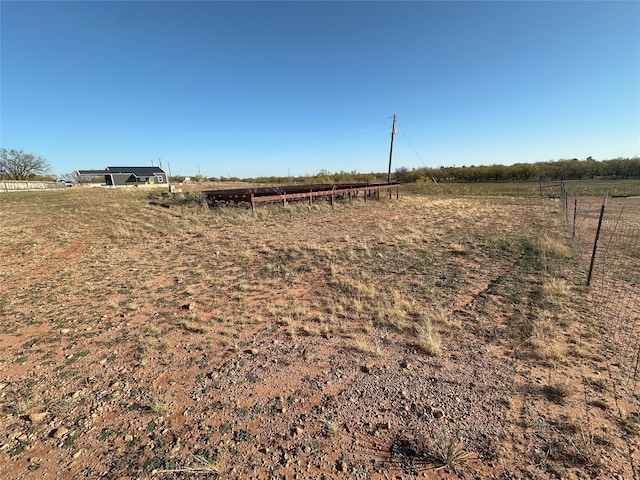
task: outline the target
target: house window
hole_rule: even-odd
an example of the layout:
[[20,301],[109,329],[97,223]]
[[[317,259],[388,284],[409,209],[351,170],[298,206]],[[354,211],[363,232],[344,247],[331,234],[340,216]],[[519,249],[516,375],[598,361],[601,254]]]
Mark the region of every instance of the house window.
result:
[[157,176],[157,179],[158,183],[163,183],[164,179],[163,181],[163,176]]

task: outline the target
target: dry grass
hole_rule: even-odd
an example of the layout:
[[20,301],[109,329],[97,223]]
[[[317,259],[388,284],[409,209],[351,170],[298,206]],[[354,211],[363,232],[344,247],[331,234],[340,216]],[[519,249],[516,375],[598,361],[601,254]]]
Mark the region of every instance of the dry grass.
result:
[[[78,456],[76,477],[108,474],[113,478],[192,474],[266,478],[269,473],[252,464],[257,459],[283,464],[284,453],[312,450],[322,453],[299,455],[299,461],[338,460],[336,452],[352,448],[370,429],[351,426],[351,419],[342,418],[344,408],[366,400],[363,392],[338,394],[357,387],[363,373],[355,367],[363,362],[389,367],[366,374],[367,388],[375,389],[388,375],[397,374],[411,391],[411,375],[420,375],[406,408],[428,396],[423,378],[439,379],[451,370],[466,376],[465,362],[491,360],[488,346],[499,351],[497,365],[513,351],[527,350],[526,360],[538,365],[565,361],[567,356],[561,333],[576,321],[572,271],[575,254],[568,246],[555,207],[533,199],[410,197],[398,201],[326,205],[263,206],[254,215],[245,208],[206,209],[196,197],[164,209],[148,204],[161,194],[129,190],[66,191],[0,196],[0,305],[3,317],[2,332],[10,344],[0,352],[0,373],[8,378],[0,406],[21,416],[45,402],[62,404],[66,393],[81,390],[87,393],[57,411],[58,422],[74,426],[77,446],[92,452],[90,461]],[[482,442],[465,438],[465,445],[450,437],[439,444],[440,464],[452,470],[463,468]],[[450,392],[448,414],[474,407],[462,387],[483,381],[475,376],[442,383]],[[190,454],[211,443],[233,454],[234,475],[223,462]],[[268,400],[282,394],[284,407],[273,419],[274,431],[259,431]],[[288,441],[288,451],[259,452],[255,438]],[[49,454],[34,450],[30,457],[51,455],[50,471],[66,459],[70,451],[46,446]],[[127,429],[146,434],[144,447],[118,440]],[[394,428],[414,428],[415,415],[402,412],[389,424]],[[315,422],[292,440],[291,424],[312,416]],[[552,384],[549,395],[562,401],[571,397],[571,388]],[[38,384],[21,391],[17,385],[41,377],[60,391]],[[398,389],[390,388],[378,405],[396,405]],[[23,347],[32,328],[39,341],[32,347]],[[510,422],[499,404],[492,420]],[[419,428],[432,428],[437,419],[427,415]],[[251,427],[254,442],[237,443]],[[413,367],[393,372],[406,356]],[[516,397],[506,384],[502,398]],[[314,434],[332,441],[312,443]],[[589,358],[589,345],[581,345],[585,358]],[[548,233],[541,235],[539,225],[546,225]],[[86,428],[79,419],[92,419]],[[378,438],[391,432],[377,431]],[[120,381],[117,391],[109,386]]]
[[428,320],[416,328],[416,340],[415,345],[420,351],[428,355],[437,356],[441,354],[442,350],[442,338],[430,321]]
[[527,343],[531,349],[531,352],[534,357],[541,360],[559,361],[566,355],[564,344],[558,341],[559,335],[561,331],[554,314],[546,310],[537,312],[538,316],[531,322],[531,331]]
[[196,318],[192,317],[187,320],[181,320],[178,324],[183,330],[189,333],[204,334],[210,331],[212,327],[204,324]]
[[558,302],[561,302],[567,299],[571,294],[571,286],[566,279],[552,277],[544,282],[542,285],[542,292],[548,299],[552,299]]
[[40,403],[40,399],[38,395],[34,395],[30,393],[21,396],[12,403],[10,404],[9,409],[10,412],[17,416],[21,416],[25,415],[35,408]]
[[354,351],[374,358],[381,359],[385,357],[385,352],[383,347],[380,342],[375,339],[370,339],[362,335],[358,335],[353,346]]
[[628,415],[620,420],[620,425],[625,433],[630,436],[636,436],[640,435],[640,414],[632,414]]
[[192,455],[193,465],[172,469],[163,469],[151,471],[152,475],[163,475],[175,473],[181,473],[191,475],[201,475],[217,477],[224,470],[204,457],[197,455]]
[[560,404],[564,404],[566,400],[577,393],[577,386],[572,382],[563,378],[562,380],[558,380],[550,384],[543,387],[543,392],[548,400]]

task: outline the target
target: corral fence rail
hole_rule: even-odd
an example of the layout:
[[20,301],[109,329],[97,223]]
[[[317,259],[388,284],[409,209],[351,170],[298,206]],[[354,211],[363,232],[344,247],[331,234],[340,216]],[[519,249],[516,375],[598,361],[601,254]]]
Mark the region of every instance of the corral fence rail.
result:
[[388,182],[386,183],[331,184],[295,185],[272,187],[247,188],[220,190],[206,190],[202,192],[210,201],[218,205],[239,204],[246,204],[251,206],[252,211],[255,211],[256,205],[260,203],[280,203],[284,206],[291,202],[307,200],[311,206],[315,200],[325,197],[333,207],[335,198],[348,198],[350,202],[361,193],[365,201],[375,194],[380,201],[380,191],[387,190],[389,198],[392,198],[392,190],[396,189],[396,198],[399,198],[399,182]]

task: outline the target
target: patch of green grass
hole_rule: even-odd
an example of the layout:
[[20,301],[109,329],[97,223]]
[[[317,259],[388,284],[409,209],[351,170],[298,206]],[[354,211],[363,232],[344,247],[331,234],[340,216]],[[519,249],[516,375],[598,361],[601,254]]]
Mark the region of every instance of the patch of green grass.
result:
[[148,474],[154,471],[162,473],[164,472],[169,473],[175,471],[178,467],[177,461],[173,458],[163,454],[159,454],[145,460],[142,466],[142,472]]
[[76,439],[76,434],[74,433],[70,433],[72,434],[67,435],[64,440],[62,446],[64,447],[62,448],[67,448],[71,447],[74,443]]
[[14,457],[19,455],[25,451],[28,447],[28,443],[27,442],[19,441],[13,448],[9,450],[9,455],[10,457]]
[[238,442],[247,441],[251,440],[253,437],[252,433],[250,431],[243,429],[239,430],[234,432],[234,441]]
[[97,439],[100,441],[104,441],[113,436],[117,435],[118,432],[116,428],[112,427],[109,426],[102,429],[100,433],[98,434]]
[[26,342],[22,345],[22,348],[26,350],[31,348],[32,347],[37,343],[37,339],[34,338]]
[[454,436],[449,436],[445,434],[440,434],[437,445],[436,456],[442,464],[434,469],[437,470],[448,469],[457,474],[459,468],[467,464],[468,460],[474,457],[474,454],[465,450],[463,441]]

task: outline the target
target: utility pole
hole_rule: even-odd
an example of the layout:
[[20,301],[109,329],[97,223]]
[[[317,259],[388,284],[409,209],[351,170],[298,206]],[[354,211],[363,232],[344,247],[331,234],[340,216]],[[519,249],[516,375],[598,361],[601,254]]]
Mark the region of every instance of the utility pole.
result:
[[394,137],[396,129],[395,127],[396,121],[397,118],[395,114],[393,116],[393,120],[391,134],[391,139],[390,148],[389,159],[388,174],[387,183],[390,183],[391,177],[392,158],[393,146]]

